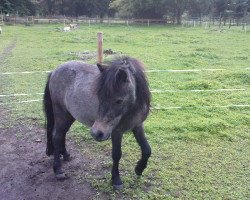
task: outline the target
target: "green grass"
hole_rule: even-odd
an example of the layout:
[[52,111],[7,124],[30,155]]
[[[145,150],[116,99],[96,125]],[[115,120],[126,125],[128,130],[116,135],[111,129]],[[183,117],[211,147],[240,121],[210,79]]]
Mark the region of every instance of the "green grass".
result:
[[[250,167],[250,108],[201,108],[201,106],[220,106],[236,104],[250,104],[250,74],[248,69],[250,65],[250,32],[245,33],[236,27],[222,32],[198,28],[191,28],[156,26],[147,27],[141,26],[127,26],[115,25],[109,26],[95,25],[91,26],[83,25],[77,30],[69,33],[57,32],[56,28],[61,25],[39,25],[31,27],[15,26],[3,26],[4,31],[0,38],[0,53],[15,40],[16,46],[12,53],[8,55],[0,66],[1,72],[18,71],[37,71],[52,70],[59,64],[65,61],[79,58],[74,53],[87,51],[96,52],[96,33],[102,30],[104,34],[104,49],[111,49],[116,52],[136,57],[144,62],[148,70],[157,69],[226,69],[222,71],[210,71],[182,73],[160,72],[148,74],[151,89],[172,90],[209,90],[238,88],[246,91],[220,92],[203,91],[198,93],[183,91],[184,92],[153,93],[153,107],[168,107],[183,106],[188,108],[164,110],[153,110],[145,125],[147,136],[152,147],[153,153],[143,177],[138,180],[134,173],[134,167],[140,155],[139,148],[131,134],[125,134],[123,142],[123,155],[120,168],[125,188],[119,192],[113,192],[110,183],[110,170],[112,163],[110,155],[111,146],[110,142],[98,143],[91,138],[87,128],[77,123],[71,128],[71,134],[79,145],[85,155],[98,161],[88,164],[90,171],[87,176],[82,178],[88,181],[99,191],[107,193],[113,199],[250,199],[250,185],[249,181]],[[42,93],[46,79],[46,74],[33,74],[31,75],[0,75],[1,79],[0,94],[28,93]],[[38,102],[27,104],[14,104],[6,106],[12,110],[13,119],[28,123],[34,119],[42,126],[43,120],[42,105]],[[1,97],[0,101],[4,103],[35,99],[42,99],[41,95],[15,97]],[[87,62],[95,63],[95,57]]]

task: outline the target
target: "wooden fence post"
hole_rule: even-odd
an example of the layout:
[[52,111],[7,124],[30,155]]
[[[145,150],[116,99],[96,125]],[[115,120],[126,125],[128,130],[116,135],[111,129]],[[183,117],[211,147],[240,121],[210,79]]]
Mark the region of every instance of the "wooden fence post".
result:
[[1,9],[1,25],[4,25],[3,13]]
[[102,32],[98,32],[97,34],[98,40],[98,58],[97,59],[98,63],[102,63],[103,61],[103,33]]

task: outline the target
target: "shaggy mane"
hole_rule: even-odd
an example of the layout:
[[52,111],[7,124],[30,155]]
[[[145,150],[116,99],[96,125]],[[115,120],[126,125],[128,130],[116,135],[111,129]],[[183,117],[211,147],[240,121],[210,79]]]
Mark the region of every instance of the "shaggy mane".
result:
[[120,89],[119,85],[117,85],[116,76],[115,76],[119,70],[119,69],[123,68],[127,68],[130,70],[126,70],[134,77],[136,84],[136,100],[135,107],[136,111],[141,110],[145,110],[145,118],[148,114],[150,110],[151,96],[151,94],[149,88],[147,79],[144,72],[144,67],[142,63],[138,60],[134,58],[132,58],[125,56],[127,57],[119,57],[115,59],[108,64],[109,67],[102,72],[97,84],[98,99],[108,98],[110,97]]

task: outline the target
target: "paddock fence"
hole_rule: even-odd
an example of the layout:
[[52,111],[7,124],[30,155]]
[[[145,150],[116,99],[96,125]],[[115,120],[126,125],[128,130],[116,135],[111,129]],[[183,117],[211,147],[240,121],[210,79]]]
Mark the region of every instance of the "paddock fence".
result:
[[[250,104],[232,104],[228,105],[205,105],[183,106],[155,106],[151,109],[156,110],[171,110],[192,109],[210,109],[233,108],[242,108],[242,109],[250,107]],[[244,88],[220,88],[218,89],[191,90],[165,90],[151,89],[151,94],[158,93],[226,93],[245,92],[249,92],[249,90]],[[34,96],[41,96],[45,94],[40,91],[35,92],[37,93],[29,93],[7,94],[0,94],[0,98],[17,97],[32,97],[26,100],[21,101],[17,101],[3,102],[0,101],[0,105],[6,106],[5,105],[23,104],[27,104],[38,103],[42,101],[42,98],[39,98],[33,99]],[[186,70],[182,69],[184,70],[148,70],[144,72],[149,73],[163,73],[161,72],[170,73],[205,73],[211,71],[223,71],[228,69],[200,69]],[[51,72],[52,71],[22,71],[18,72],[6,72],[0,73],[0,76],[5,76],[7,75],[12,76],[18,75],[41,74],[47,74]],[[244,70],[248,70],[250,68],[244,68]]]
[[[65,25],[73,23],[80,24],[88,24],[88,25],[101,23],[110,25],[113,24],[123,24],[128,26],[131,25],[146,25],[148,26],[156,24],[163,25],[174,25],[175,21],[171,18],[163,19],[132,19],[110,18],[102,18],[76,17],[53,16],[49,17],[41,17],[29,16],[23,17],[12,15],[14,16],[6,16],[2,15],[0,18],[0,25],[6,24],[7,25],[24,24],[28,26],[36,24],[63,24]],[[184,19],[183,18],[181,26],[186,27],[195,27],[200,26],[206,29],[212,27],[217,27],[221,28],[226,27],[230,28],[233,26],[242,26],[242,29],[246,31],[246,28],[250,22],[250,16],[238,19],[232,18],[228,18],[209,17],[200,18],[196,17]]]
[[90,24],[88,25],[100,23],[107,24],[123,24],[127,25],[136,24],[144,24],[148,25],[153,24],[172,24],[172,21],[168,20],[158,19],[131,19],[111,18],[102,18],[104,19],[98,18],[78,17],[60,17],[56,16],[50,17],[43,17],[43,18],[31,16],[21,17],[15,16],[11,16],[5,17],[7,16],[1,16],[2,22],[8,25],[23,24],[27,25],[38,24],[68,24],[72,23],[85,24]]

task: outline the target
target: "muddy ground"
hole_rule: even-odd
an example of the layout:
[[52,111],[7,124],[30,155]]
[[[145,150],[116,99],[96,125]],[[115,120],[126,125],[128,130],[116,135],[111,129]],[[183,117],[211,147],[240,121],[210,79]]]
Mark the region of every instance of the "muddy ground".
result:
[[[48,158],[45,154],[46,143],[45,130],[34,121],[31,126],[21,120],[17,122],[13,122],[10,118],[10,110],[0,104],[0,200],[54,200],[58,199],[63,200],[87,200],[95,198],[102,199],[108,199],[107,196],[98,192],[90,186],[84,178],[89,172],[88,167],[90,163],[96,163],[94,159],[82,154],[77,146],[72,140],[67,139],[67,147],[72,156],[71,162],[62,162],[63,169],[68,174],[70,178],[64,181],[57,181],[54,176],[52,168],[53,162],[53,156]],[[13,40],[11,44],[4,49],[2,53],[0,53],[0,70],[5,60],[12,52],[16,45],[16,40]]]
[[[72,160],[69,162],[63,162],[63,168],[69,174],[70,178],[62,182],[56,180],[53,174],[52,167],[52,157],[47,157],[45,154],[45,141],[46,141],[44,129],[37,126],[29,126],[19,123],[12,126],[0,128],[0,173],[1,177],[0,182],[0,200],[28,200],[37,199],[35,200],[45,199],[76,200],[81,199],[86,200],[91,199],[96,196],[96,191],[85,181],[79,181],[81,177],[84,177],[84,174],[87,173],[86,164],[90,162],[89,160],[85,160],[84,155],[82,155],[73,141],[68,141],[68,148],[72,155]],[[7,124],[8,121],[9,111],[3,108],[0,108],[0,124]],[[101,199],[107,199],[104,195]]]

